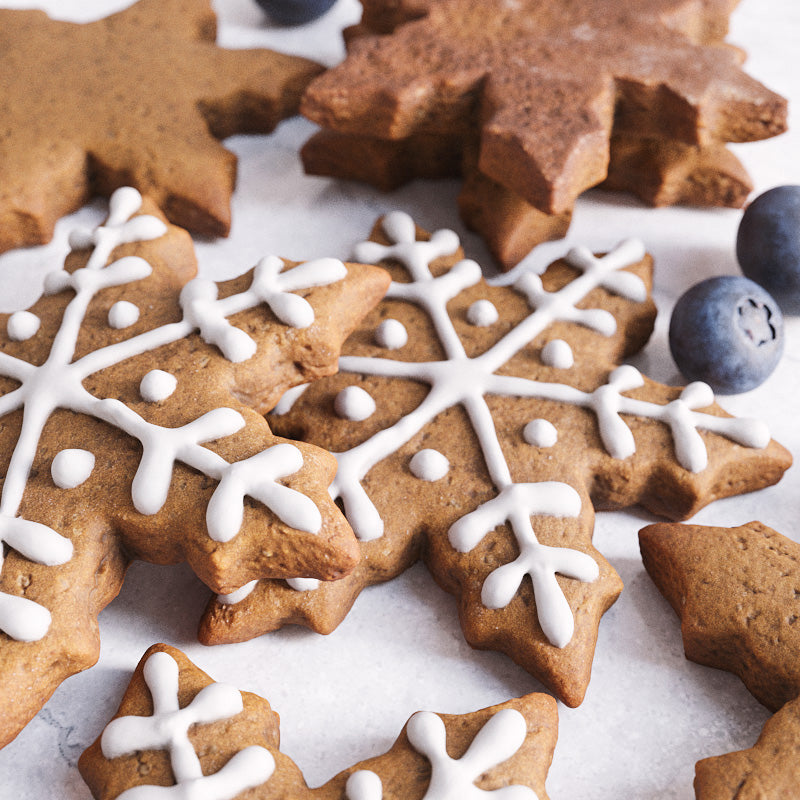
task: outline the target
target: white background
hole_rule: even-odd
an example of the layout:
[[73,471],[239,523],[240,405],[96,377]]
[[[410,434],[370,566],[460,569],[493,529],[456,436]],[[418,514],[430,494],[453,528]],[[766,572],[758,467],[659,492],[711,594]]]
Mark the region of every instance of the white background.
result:
[[[178,646],[216,679],[264,695],[282,716],[283,748],[304,770],[309,785],[318,785],[346,766],[387,749],[410,714],[421,708],[445,712],[467,712],[542,687],[503,655],[473,652],[462,640],[452,599],[440,591],[419,564],[395,582],[365,591],[342,626],[326,638],[295,628],[244,644],[205,648],[193,638],[208,592],[186,568],[132,567],[122,593],[101,616],[102,655],[97,667],[66,681],[35,720],[0,755],[0,798],[90,798],[75,766],[79,753],[97,736],[114,711],[131,672],[146,647],[159,640]],[[638,552],[637,530],[653,518],[641,511],[598,514],[595,543],[620,573],[627,588],[601,624],[592,680],[584,703],[577,710],[560,706],[560,735],[548,783],[550,797],[589,800],[668,800],[691,797],[695,760],[752,745],[768,714],[731,675],[685,661],[676,617],[645,574]],[[365,187],[303,176],[296,150],[315,129],[306,120],[284,122],[274,135],[229,139],[240,160],[230,239],[196,244],[203,273],[220,278],[244,271],[269,252],[296,259],[324,256],[347,257],[380,213],[397,208],[409,211],[425,228],[452,227],[462,233],[469,255],[489,264],[479,240],[464,231],[455,211],[456,181],[417,183],[386,196]],[[714,275],[738,273],[733,246],[741,212],[731,210],[649,209],[624,196],[594,192],[579,200],[569,238],[599,251],[630,235],[642,238],[656,259],[656,297],[660,311],[655,335],[637,363],[651,378],[668,383],[682,383],[667,351],[666,332],[671,304],[692,282]],[[800,10],[797,0],[744,0],[733,16],[729,40],[749,51],[748,72],[791,100],[800,99],[800,72],[796,68]],[[252,0],[217,0],[224,46],[268,46],[334,64],[343,55],[339,29],[359,16],[356,0],[342,0],[320,21],[294,30],[271,27]],[[774,437],[800,456],[796,408],[800,390],[800,320],[786,320],[787,351],[775,374],[759,389],[720,401],[732,413],[767,419]],[[20,309],[37,299],[43,273],[61,264],[68,225],[98,221],[100,210],[87,208],[60,225],[53,245],[0,256],[0,312]],[[730,526],[757,519],[798,540],[798,474],[794,467],[777,487],[715,504],[696,515],[695,522]],[[774,139],[735,148],[756,182],[756,194],[780,183],[800,183],[800,120],[790,104],[790,132]],[[51,0],[37,4],[60,18],[84,21],[130,4],[124,0]],[[565,244],[542,248],[548,256],[562,253]],[[2,6],[29,7],[34,3],[5,1]]]

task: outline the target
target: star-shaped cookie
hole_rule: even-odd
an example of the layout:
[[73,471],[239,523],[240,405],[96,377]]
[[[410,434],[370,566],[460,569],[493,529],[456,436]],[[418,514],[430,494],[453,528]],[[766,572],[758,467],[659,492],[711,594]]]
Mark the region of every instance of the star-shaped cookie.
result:
[[0,251],[48,241],[57,218],[76,209],[93,194],[107,195],[122,185],[131,185],[155,199],[170,220],[196,233],[225,236],[230,226],[230,199],[235,183],[236,157],[217,141],[235,133],[270,132],[280,120],[296,112],[304,86],[323,69],[311,61],[266,50],[225,50],[215,46],[216,20],[209,0],[140,0],[129,8],[86,25],[52,20],[38,10],[0,10],[0,120]]
[[686,657],[701,664],[730,671],[739,676],[753,695],[776,714],[766,723],[755,745],[748,749],[700,760],[696,765],[695,788],[697,800],[755,800],[759,798],[789,798],[795,796],[800,776],[796,755],[800,746],[800,635],[797,630],[800,613],[800,544],[757,521],[733,528],[670,524],[649,525],[639,532],[643,562],[651,578],[679,616]]
[[697,800],[763,800],[794,797],[800,784],[800,763],[796,757],[800,746],[800,698],[786,704],[767,722],[753,747],[744,750],[703,759],[696,763],[694,787]]
[[325,633],[335,628],[364,586],[390,579],[422,556],[439,585],[457,597],[462,628],[470,645],[506,652],[570,705],[580,704],[588,685],[599,620],[623,588],[617,574],[592,544],[594,510],[640,505],[671,518],[687,517],[712,500],[775,482],[792,461],[759,421],[729,418],[715,403],[708,386],[666,387],[650,381],[621,360],[645,345],[656,312],[649,295],[652,262],[639,241],[627,241],[608,254],[596,255],[579,247],[540,276],[524,267],[488,284],[476,262],[465,259],[453,231],[422,232],[404,213],[393,213],[375,228],[373,240],[356,247],[356,258],[390,268],[394,279],[387,296],[346,342],[337,375],[285,396],[270,416],[270,425],[284,435],[314,442],[335,453],[339,467],[332,490],[361,541],[362,561],[349,577],[321,585],[311,580],[264,581],[213,601],[200,631],[203,642],[243,640],[291,621]]
[[736,528],[691,525],[657,524],[645,527],[639,534],[642,557],[649,575],[681,619],[681,629],[686,657],[703,665],[728,670],[739,676],[753,695],[768,708],[776,710],[800,695],[800,629],[800,544],[756,521]]
[[318,788],[309,789],[298,767],[278,750],[278,719],[265,699],[213,681],[176,649],[156,644],[142,657],[116,715],[95,742],[81,757],[78,765],[96,800],[113,800],[127,790],[146,792],[146,787],[160,787],[165,797],[169,786],[178,797],[191,786],[192,792],[217,800],[232,800],[246,790],[253,800],[429,800],[489,796],[547,800],[545,781],[557,739],[557,713],[554,699],[544,694],[532,694],[465,715],[447,715],[424,711],[413,714],[389,752],[354,765]]
[[112,195],[108,220],[94,231],[76,231],[65,267],[54,269],[45,279],[45,295],[28,310],[0,316],[0,475],[0,745],[13,738],[64,678],[95,663],[99,650],[97,613],[118,593],[128,564],[134,557],[165,565],[186,561],[213,591],[230,591],[257,577],[289,577],[310,572],[327,581],[352,571],[359,558],[358,543],[327,491],[337,465],[328,452],[273,436],[263,416],[288,387],[334,372],[342,340],[388,288],[389,276],[374,267],[321,259],[296,265],[268,255],[252,270],[221,284],[194,277],[197,262],[187,231],[166,224],[162,215],[134,189],[123,188]]
[[521,0],[512,4],[501,0],[366,0],[363,21],[349,36],[347,60],[313,81],[303,99],[301,111],[324,128],[345,136],[368,137],[398,144],[406,154],[414,137],[443,138],[477,152],[475,167],[458,167],[470,175],[474,169],[546,215],[569,214],[578,194],[608,178],[614,137],[634,138],[640,150],[696,148],[693,158],[683,152],[681,161],[705,161],[704,168],[692,167],[705,185],[685,191],[653,192],[653,175],[637,175],[629,158],[620,150],[616,162],[627,167],[626,175],[612,169],[612,185],[631,184],[652,201],[683,200],[729,203],[742,192],[731,193],[730,159],[708,154],[726,142],[752,141],[779,134],[786,126],[786,102],[741,71],[742,52],[721,43],[734,2],[727,0],[636,0],[623,4],[600,0]]

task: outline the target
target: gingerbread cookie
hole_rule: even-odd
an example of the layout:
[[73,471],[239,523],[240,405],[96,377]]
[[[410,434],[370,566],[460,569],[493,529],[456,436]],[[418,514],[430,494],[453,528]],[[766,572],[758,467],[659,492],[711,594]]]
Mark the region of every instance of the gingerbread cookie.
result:
[[797,758],[797,753],[800,748],[800,698],[788,703],[766,723],[755,745],[749,749],[703,759],[696,764],[694,787],[697,800],[754,800],[795,797],[800,783],[800,763]]
[[94,231],[77,231],[71,240],[75,252],[45,279],[45,296],[28,310],[0,316],[0,447],[3,481],[0,499],[0,637],[0,744],[12,739],[64,678],[94,663],[99,651],[96,614],[118,593],[129,559],[140,558],[164,565],[186,561],[213,591],[230,591],[255,578],[314,574],[327,581],[351,572],[359,558],[358,543],[327,492],[337,464],[324,450],[274,437],[262,416],[288,387],[334,372],[340,345],[360,318],[384,294],[390,278],[377,268],[324,258],[294,266],[270,255],[244,275],[220,284],[194,277],[197,262],[187,232],[166,224],[162,215],[132,188],[113,193],[108,220]]
[[768,708],[776,710],[800,695],[800,668],[796,655],[800,650],[800,635],[796,624],[800,618],[800,545],[759,522],[752,522],[734,529],[707,526],[656,524],[643,529],[639,536],[643,560],[648,573],[680,618],[686,657],[698,663],[730,671],[739,676],[753,695]]
[[800,637],[796,630],[800,612],[800,545],[757,521],[733,528],[692,525],[657,524],[644,527],[639,536],[644,565],[653,580],[680,618],[686,658],[708,666],[728,670],[739,676],[750,691],[761,703],[778,712],[766,723],[754,747],[741,751],[703,759],[696,764],[695,791],[698,800],[729,800],[794,797],[800,778],[796,756],[800,743],[800,679],[797,657],[800,646]]
[[149,648],[136,670],[114,719],[79,761],[80,771],[97,800],[109,800],[121,796],[145,796],[148,787],[192,791],[217,800],[231,800],[245,790],[253,800],[313,800],[432,800],[443,797],[465,797],[508,788],[501,795],[546,800],[545,783],[557,736],[557,714],[555,700],[543,694],[530,695],[472,713],[461,715],[441,715],[427,711],[414,713],[390,751],[348,769],[318,788],[310,790],[296,765],[278,750],[278,719],[267,702],[259,697],[213,681],[178,651],[163,644]]
[[200,234],[225,236],[230,226],[230,199],[235,182],[236,158],[217,141],[235,133],[270,132],[280,120],[296,112],[304,86],[323,69],[309,60],[264,50],[223,50],[215,45],[216,19],[209,0],[140,0],[134,6],[95,22],[81,25],[52,20],[38,10],[0,10],[0,72],[3,76],[0,116],[3,120],[3,135],[0,139],[0,250],[49,241],[56,219],[77,208],[94,194],[107,195],[122,185],[133,185],[156,200],[171,221]]
[[[517,264],[539,243],[565,237],[571,221],[571,210],[553,215],[537,209],[516,192],[487,177],[479,170],[477,147],[468,145],[457,135],[428,136],[419,135],[396,141],[364,136],[341,134],[324,128],[310,138],[301,150],[304,167],[311,174],[365,181],[383,191],[390,191],[415,178],[463,177],[463,184],[458,199],[460,214],[466,225],[481,235],[498,264],[506,270]],[[741,206],[752,188],[748,175],[736,157],[721,145],[697,146],[616,135],[611,140],[608,173],[600,188],[632,192],[652,206],[683,204],[702,206]]]
[[651,260],[640,243],[630,240],[604,256],[578,248],[539,276],[523,268],[489,284],[474,261],[463,260],[457,237],[449,230],[426,235],[403,213],[394,213],[374,229],[374,240],[356,248],[357,259],[382,263],[395,278],[386,298],[347,341],[337,375],[285,395],[269,419],[274,430],[321,445],[335,453],[339,469],[331,490],[361,541],[362,561],[349,577],[321,585],[314,581],[263,581],[213,601],[200,632],[203,642],[242,640],[292,621],[326,633],[338,624],[364,586],[391,578],[422,555],[437,582],[458,598],[461,623],[470,645],[506,652],[570,705],[580,704],[588,684],[599,619],[622,590],[617,574],[591,544],[594,510],[640,505],[671,518],[689,517],[711,500],[776,482],[792,461],[787,451],[771,440],[763,423],[729,417],[715,403],[707,385],[671,388],[653,383],[620,360],[645,345],[656,313],[649,295]]
[[[303,99],[301,112],[325,128],[347,136],[370,137],[393,143],[417,137],[454,137],[477,149],[479,172],[547,215],[569,213],[578,194],[608,178],[612,135],[651,143],[648,149],[719,148],[726,142],[753,141],[781,133],[786,127],[786,102],[741,71],[742,53],[721,43],[734,2],[710,0],[642,0],[609,9],[606,0],[576,0],[555,4],[547,0],[528,0],[513,4],[475,0],[366,0],[362,23],[349,33],[347,60],[313,81]],[[630,181],[654,202],[683,201],[688,196],[716,203],[740,202],[742,191],[731,191],[742,172],[729,159],[704,155],[691,171],[705,175],[693,188],[654,192],[650,171],[641,172],[629,156],[621,153],[611,180],[617,185]]]

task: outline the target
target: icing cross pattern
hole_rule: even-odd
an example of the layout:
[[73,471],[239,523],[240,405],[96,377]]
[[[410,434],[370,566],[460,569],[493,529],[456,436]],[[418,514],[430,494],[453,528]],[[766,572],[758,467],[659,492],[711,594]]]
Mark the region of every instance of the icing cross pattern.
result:
[[[201,444],[235,433],[245,425],[243,417],[232,408],[216,408],[180,428],[165,428],[149,422],[119,400],[97,398],[83,388],[82,381],[104,368],[179,340],[198,330],[206,341],[217,346],[228,360],[236,362],[250,358],[256,347],[249,334],[229,323],[227,317],[265,302],[284,324],[304,328],[314,321],[313,307],[291,291],[332,283],[346,276],[345,264],[333,259],[317,259],[281,274],[283,261],[270,255],[257,265],[249,289],[218,300],[216,283],[196,277],[180,293],[183,320],[161,326],[91,352],[73,362],[77,340],[91,299],[101,290],[146,278],[153,270],[144,259],[131,255],[106,264],[114,248],[124,243],[156,239],[167,231],[163,222],[150,215],[133,216],[140,210],[142,199],[136,190],[124,187],[113,194],[106,223],[91,232],[78,232],[69,239],[74,248],[94,248],[86,265],[71,274],[62,269],[46,275],[44,289],[49,294],[72,288],[73,292],[45,362],[40,367],[0,352],[0,374],[21,384],[0,398],[0,416],[23,409],[22,428],[5,476],[0,499],[0,570],[3,563],[3,543],[34,562],[53,567],[68,562],[72,555],[72,543],[53,529],[17,515],[45,423],[56,409],[68,409],[108,423],[140,441],[143,454],[132,484],[132,503],[138,512],[148,515],[156,513],[166,502],[175,462],[182,463],[218,481],[205,515],[210,538],[222,543],[235,537],[241,526],[245,494],[261,502],[289,526],[314,534],[321,528],[321,515],[314,502],[299,492],[276,482],[302,469],[301,451],[288,443],[278,444],[242,461],[231,463]],[[30,641],[41,639],[50,628],[50,611],[26,598],[0,592],[0,629],[15,640]],[[55,478],[65,472],[62,460],[53,470],[55,483],[63,488],[77,485],[74,480]],[[38,326],[28,326],[27,331],[34,335]]]
[[[431,762],[431,778],[423,800],[480,800],[490,795],[498,800],[537,800],[537,795],[531,788],[520,785],[511,785],[492,790],[482,790],[474,784],[484,773],[514,756],[525,741],[527,728],[524,716],[515,709],[505,708],[495,713],[479,731],[462,757],[455,760],[448,755],[446,745],[446,729],[440,717],[432,712],[418,712],[411,717],[406,728],[409,743]],[[383,792],[379,776],[370,770],[359,770],[350,775],[346,784],[346,800],[382,800]]]
[[[644,246],[638,241],[629,239],[601,258],[582,247],[571,250],[565,259],[582,274],[555,292],[546,291],[538,274],[522,268],[512,286],[526,298],[533,311],[484,353],[470,359],[447,312],[447,302],[483,278],[478,263],[464,259],[443,275],[434,278],[428,265],[437,257],[453,254],[460,243],[454,232],[440,229],[427,241],[416,241],[415,225],[408,215],[397,211],[384,218],[383,228],[392,245],[363,242],[355,249],[355,260],[376,263],[387,258],[400,261],[410,273],[411,283],[393,282],[386,297],[415,303],[429,314],[446,356],[443,361],[409,362],[383,358],[344,356],[339,359],[340,372],[407,379],[428,384],[431,389],[419,406],[394,424],[347,451],[336,453],[338,472],[329,492],[343,502],[347,519],[362,542],[381,537],[384,523],[360,482],[371,468],[402,446],[442,411],[459,404],[466,410],[498,495],[455,522],[449,532],[449,541],[458,552],[470,552],[492,529],[508,521],[518,544],[519,557],[491,573],[482,587],[482,601],[488,608],[503,608],[513,599],[526,573],[532,580],[539,622],[549,642],[561,648],[570,642],[575,620],[555,575],[591,582],[600,572],[591,556],[568,548],[546,546],[538,542],[530,520],[533,515],[576,517],[580,511],[580,497],[573,487],[561,482],[514,483],[485,396],[494,395],[549,400],[585,408],[596,414],[602,443],[610,455],[621,460],[635,453],[635,440],[622,415],[634,415],[659,421],[670,427],[678,463],[694,473],[707,467],[707,450],[698,429],[719,433],[745,446],[763,448],[771,440],[767,426],[756,420],[718,417],[695,410],[712,404],[714,395],[708,385],[696,382],[685,387],[679,399],[663,405],[628,397],[622,393],[644,385],[642,374],[632,366],[620,366],[611,373],[606,384],[589,393],[566,384],[495,374],[504,364],[556,321],[571,321],[610,337],[616,330],[616,319],[606,310],[576,307],[597,286],[636,302],[645,301],[647,289],[639,277],[623,270],[644,258]],[[315,580],[288,581],[293,588],[308,590],[319,584]],[[223,600],[233,602],[245,595],[248,588]]]
[[[242,792],[266,783],[274,774],[276,767],[273,755],[264,747],[251,745],[238,752],[216,773],[204,776],[200,761],[188,735],[190,727],[231,719],[243,711],[242,695],[234,687],[218,683],[207,684],[183,709],[178,706],[180,669],[174,658],[166,652],[156,652],[149,656],[143,667],[143,677],[152,697],[153,713],[149,716],[123,716],[112,720],[103,732],[100,742],[103,757],[113,759],[144,750],[168,750],[175,782],[173,786],[138,785],[119,794],[119,800],[157,800],[164,798],[202,798],[206,800],[230,800]],[[488,791],[479,789],[475,783],[484,773],[514,756],[524,744],[527,734],[526,718],[516,709],[504,708],[493,714],[478,732],[461,758],[453,759],[447,754],[445,726],[440,717],[432,712],[417,712],[409,721],[406,730],[410,745],[430,761],[431,777],[423,800],[478,800],[489,795],[510,800],[536,800],[537,794],[528,787],[517,785]],[[347,800],[382,800],[383,791],[380,776],[363,768],[351,774],[345,788]]]
[[186,707],[178,708],[179,669],[175,660],[167,653],[157,652],[148,657],[143,669],[144,678],[152,697],[153,713],[151,717],[127,716],[116,718],[104,730],[101,741],[102,754],[109,759],[131,754],[139,750],[163,749],[168,751],[176,784],[171,787],[144,785],[130,788],[118,796],[122,800],[154,800],[158,798],[202,798],[206,800],[230,800],[242,792],[263,784],[274,772],[275,762],[271,753],[261,746],[253,745],[238,752],[217,772],[208,776],[203,776],[200,761],[188,736],[190,726],[230,719],[243,711],[242,695],[238,690],[225,684],[212,683],[202,689]]

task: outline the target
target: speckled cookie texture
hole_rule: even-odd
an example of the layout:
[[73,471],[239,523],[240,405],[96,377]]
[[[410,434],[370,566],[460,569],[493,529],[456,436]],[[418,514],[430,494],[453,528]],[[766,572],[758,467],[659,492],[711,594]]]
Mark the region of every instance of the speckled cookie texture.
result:
[[28,310],[0,316],[0,457],[3,479],[0,514],[0,744],[12,740],[64,678],[95,663],[99,652],[97,614],[119,591],[128,563],[136,557],[160,564],[187,562],[212,591],[230,591],[255,577],[315,574],[325,581],[344,576],[359,562],[358,542],[327,491],[337,463],[327,452],[307,444],[289,442],[272,434],[263,416],[288,387],[335,371],[340,346],[358,320],[385,293],[390,277],[377,268],[322,258],[297,265],[269,255],[239,277],[219,284],[197,277],[193,244],[185,230],[167,224],[155,206],[127,187],[113,193],[108,220],[94,230],[75,231],[66,264],[46,275],[44,296]]
[[[742,53],[722,43],[735,0],[639,0],[622,4],[599,0],[553,3],[548,0],[525,0],[513,4],[498,0],[366,0],[362,22],[349,32],[347,60],[312,82],[301,105],[303,113],[340,139],[311,140],[303,154],[309,171],[380,182],[386,176],[367,159],[356,175],[346,154],[338,168],[339,155],[367,144],[368,150],[381,150],[394,165],[394,181],[441,171],[463,171],[467,180],[477,173],[542,215],[569,215],[578,194],[607,180],[610,187],[632,190],[650,203],[742,204],[750,188],[747,176],[733,155],[724,150],[724,143],[756,140],[782,133],[786,124],[786,102],[741,71]],[[529,247],[563,230],[563,219],[517,222],[513,230]],[[489,240],[498,259],[507,266],[518,256],[512,246],[496,236]],[[415,154],[420,138],[438,142],[438,153],[449,147],[451,155],[420,158]],[[473,204],[462,204],[466,220],[486,236],[493,226],[482,221]]]
[[739,676],[753,695],[768,708],[776,710],[800,695],[800,628],[800,545],[757,521],[736,528],[684,525],[655,524],[640,531],[640,543],[644,564],[651,578],[681,619],[681,629],[687,658],[705,665],[731,671]]
[[656,523],[640,531],[640,545],[645,566],[656,585],[681,619],[681,629],[687,658],[707,666],[728,670],[739,676],[756,699],[777,713],[767,722],[753,748],[703,759],[696,764],[695,791],[698,800],[728,800],[790,798],[796,796],[800,775],[797,756],[800,751],[800,641],[800,544],[757,521],[733,528]]
[[478,711],[460,715],[417,712],[410,719],[389,751],[352,766],[317,788],[309,788],[296,764],[278,750],[278,717],[264,698],[215,682],[175,648],[155,644],[142,658],[113,720],[79,761],[80,771],[97,800],[112,800],[127,790],[174,787],[175,794],[191,789],[215,800],[231,800],[238,796],[261,800],[429,800],[473,796],[505,788],[504,796],[547,800],[545,781],[556,743],[558,722],[555,700],[544,694],[532,694]]
[[107,195],[119,186],[132,185],[153,198],[175,224],[204,235],[226,235],[230,226],[230,200],[235,184],[236,157],[218,141],[235,133],[270,132],[280,120],[295,113],[304,87],[323,69],[311,61],[266,50],[223,50],[216,45],[216,19],[209,0],[140,0],[129,8],[86,25],[53,20],[38,10],[0,10],[0,73],[3,77],[0,110],[0,251],[44,242],[50,239],[55,221],[96,194]]
[[668,387],[650,381],[621,359],[642,347],[650,334],[656,310],[649,296],[652,262],[640,242],[629,240],[605,255],[576,248],[540,276],[524,267],[489,284],[475,261],[465,260],[453,231],[423,232],[404,213],[394,213],[375,227],[372,240],[356,247],[355,258],[389,268],[394,279],[386,297],[346,342],[337,375],[285,396],[269,417],[271,426],[284,435],[313,442],[335,453],[339,467],[332,490],[361,542],[362,560],[351,575],[339,581],[262,581],[212,602],[200,631],[206,643],[242,640],[293,622],[327,633],[337,626],[364,587],[391,578],[422,557],[440,586],[456,596],[465,639],[474,647],[501,650],[527,669],[568,705],[579,705],[587,689],[600,618],[623,588],[615,570],[592,545],[594,510],[641,505],[672,519],[686,518],[710,501],[777,481],[792,461],[787,451],[771,439],[763,422],[729,417],[715,402],[708,386]]

